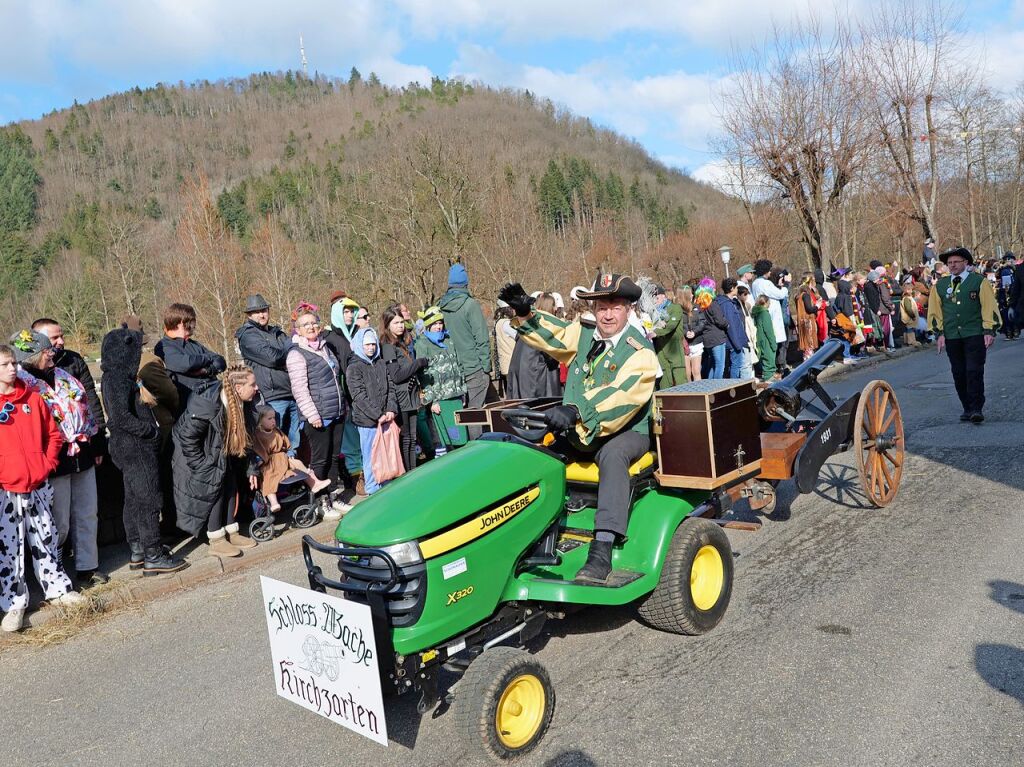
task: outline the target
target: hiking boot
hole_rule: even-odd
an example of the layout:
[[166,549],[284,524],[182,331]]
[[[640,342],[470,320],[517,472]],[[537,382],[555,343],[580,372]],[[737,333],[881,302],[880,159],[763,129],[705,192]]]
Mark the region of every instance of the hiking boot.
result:
[[965,410],[960,416],[959,419],[962,422],[966,422],[970,421],[971,417],[971,413]]
[[144,559],[143,572],[144,577],[154,576],[176,572],[189,567],[189,562],[174,556],[164,546],[158,546],[150,549]]
[[982,412],[978,411],[970,414],[970,419],[971,423],[976,424],[980,424],[985,420]]
[[586,563],[576,574],[575,580],[591,582],[604,583],[611,572],[612,542],[594,539],[591,543]]
[[238,532],[227,532],[226,537],[229,544],[242,550],[255,548],[258,544],[250,538],[243,536]]
[[0,624],[0,630],[10,633],[20,631],[24,624],[24,617],[26,612],[26,608],[11,608],[4,616]]
[[360,474],[357,479],[355,487],[355,494],[361,497],[366,497],[367,495],[365,488],[365,484],[364,479],[362,474]]
[[129,541],[130,554],[129,565],[129,569],[133,571],[142,569],[145,561],[145,551],[142,545],[130,542]]
[[234,558],[242,555],[242,550],[233,545],[227,540],[226,535],[211,538],[209,542],[209,553],[214,556],[225,558]]

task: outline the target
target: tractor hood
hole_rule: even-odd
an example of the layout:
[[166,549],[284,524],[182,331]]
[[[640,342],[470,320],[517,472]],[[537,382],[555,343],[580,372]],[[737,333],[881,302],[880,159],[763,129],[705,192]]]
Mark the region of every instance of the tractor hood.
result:
[[472,442],[424,465],[390,483],[359,504],[341,520],[335,534],[336,540],[354,546],[381,547],[424,538],[448,528],[537,485],[544,491],[564,494],[564,466],[557,458],[523,445],[484,440]]

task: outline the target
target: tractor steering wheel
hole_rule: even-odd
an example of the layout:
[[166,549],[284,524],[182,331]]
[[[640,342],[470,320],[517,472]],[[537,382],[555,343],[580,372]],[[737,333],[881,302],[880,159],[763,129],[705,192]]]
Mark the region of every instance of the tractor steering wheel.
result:
[[527,408],[511,408],[502,410],[499,413],[512,429],[516,435],[530,442],[539,443],[550,430],[545,413]]

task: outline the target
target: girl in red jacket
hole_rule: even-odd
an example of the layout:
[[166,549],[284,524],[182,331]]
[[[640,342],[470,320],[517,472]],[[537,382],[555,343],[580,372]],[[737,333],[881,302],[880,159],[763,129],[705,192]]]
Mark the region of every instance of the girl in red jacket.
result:
[[57,532],[51,516],[52,490],[46,478],[56,467],[63,442],[59,428],[39,394],[28,388],[18,377],[14,351],[10,346],[0,345],[0,611],[5,612],[0,629],[10,632],[21,629],[28,602],[28,587],[25,577],[25,543],[27,539],[34,571],[47,599],[66,605],[80,603],[85,599],[72,590],[72,583],[61,567],[57,550]]

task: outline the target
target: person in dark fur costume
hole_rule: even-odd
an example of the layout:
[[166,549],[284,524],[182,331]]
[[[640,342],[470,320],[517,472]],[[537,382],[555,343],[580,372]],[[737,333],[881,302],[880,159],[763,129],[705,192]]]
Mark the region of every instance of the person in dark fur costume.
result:
[[109,332],[102,340],[101,358],[103,403],[106,411],[109,433],[108,450],[113,461],[123,474],[124,494],[123,516],[125,529],[131,551],[130,568],[143,570],[145,577],[180,571],[188,563],[174,556],[160,543],[159,519],[161,510],[158,458],[159,444],[159,429],[152,409],[155,399],[139,384],[137,377],[143,346],[143,334],[123,326]]

